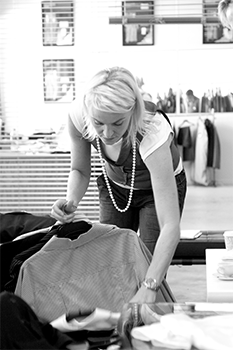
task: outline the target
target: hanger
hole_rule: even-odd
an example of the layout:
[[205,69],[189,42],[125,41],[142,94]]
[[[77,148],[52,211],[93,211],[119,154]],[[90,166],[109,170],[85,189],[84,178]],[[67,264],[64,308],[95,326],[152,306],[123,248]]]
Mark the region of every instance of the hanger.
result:
[[188,124],[190,126],[194,126],[195,124],[194,123],[189,121],[190,120],[185,119],[179,126],[180,127],[185,127],[185,124]]

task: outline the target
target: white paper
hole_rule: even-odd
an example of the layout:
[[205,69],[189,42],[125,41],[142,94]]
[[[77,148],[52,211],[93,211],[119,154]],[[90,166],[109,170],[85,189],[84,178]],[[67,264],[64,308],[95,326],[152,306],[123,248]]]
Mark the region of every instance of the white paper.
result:
[[202,232],[199,230],[181,230],[181,234],[180,239],[195,239],[199,237],[200,235],[201,237]]

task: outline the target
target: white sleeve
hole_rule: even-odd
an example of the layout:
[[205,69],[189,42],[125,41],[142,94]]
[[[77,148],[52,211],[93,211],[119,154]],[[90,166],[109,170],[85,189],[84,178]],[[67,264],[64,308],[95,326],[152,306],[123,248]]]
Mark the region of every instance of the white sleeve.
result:
[[150,116],[150,120],[147,122],[146,131],[146,132],[140,144],[139,151],[143,161],[151,154],[168,140],[169,136],[170,135],[174,135],[172,128],[166,119],[163,115],[157,112],[154,116]]

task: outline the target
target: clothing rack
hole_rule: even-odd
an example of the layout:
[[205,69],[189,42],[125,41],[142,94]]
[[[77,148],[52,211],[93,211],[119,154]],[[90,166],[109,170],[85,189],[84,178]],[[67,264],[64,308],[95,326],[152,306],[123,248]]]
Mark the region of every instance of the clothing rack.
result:
[[[196,118],[196,124],[200,118],[203,122],[207,119],[209,119],[215,128],[216,117],[215,112],[216,111],[212,108],[210,112],[202,113],[182,113],[178,115],[174,115],[170,114],[169,117],[173,117],[171,116],[177,117],[181,117],[184,119],[183,122],[179,123],[176,128],[176,121],[173,122],[173,129],[175,129],[175,130],[180,127],[182,127],[181,125],[186,121],[191,123],[189,124],[196,125],[189,121],[190,117],[195,118]],[[215,167],[209,167],[208,166],[208,171],[210,171],[210,183],[207,185],[216,187],[217,186],[216,181],[216,171]]]

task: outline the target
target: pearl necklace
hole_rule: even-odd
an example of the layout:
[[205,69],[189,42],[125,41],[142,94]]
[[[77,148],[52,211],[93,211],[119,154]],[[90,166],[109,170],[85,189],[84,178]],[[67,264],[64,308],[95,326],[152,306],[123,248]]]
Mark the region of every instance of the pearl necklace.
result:
[[100,141],[99,143],[99,138],[100,137],[96,136],[97,149],[100,159],[102,167],[104,177],[105,181],[110,197],[115,208],[117,210],[122,213],[127,211],[129,208],[132,200],[134,185],[135,180],[136,160],[136,137],[133,146],[132,165],[132,173],[130,189],[129,195],[128,202],[125,208],[123,209],[119,208],[117,204],[113,195],[112,191],[107,174],[105,166],[105,161],[102,156],[101,152]]

